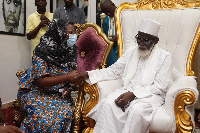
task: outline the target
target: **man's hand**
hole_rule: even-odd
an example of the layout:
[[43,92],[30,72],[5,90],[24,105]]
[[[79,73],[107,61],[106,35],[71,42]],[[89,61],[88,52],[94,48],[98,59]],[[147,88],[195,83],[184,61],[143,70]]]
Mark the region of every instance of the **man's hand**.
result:
[[109,37],[112,37],[112,41],[116,43],[117,41],[117,36],[113,36],[115,35]]
[[115,98],[115,102],[117,106],[121,108],[128,104],[129,101],[134,99],[135,98],[135,94],[134,96],[133,92],[128,92],[121,94],[116,100]]
[[10,125],[6,126],[0,126],[0,133],[26,133],[24,131],[17,127]]
[[89,78],[88,73],[89,72],[80,72],[77,76],[73,77],[77,80],[84,80],[88,78]]
[[45,25],[49,25],[50,21],[46,16],[42,15],[41,15],[40,19],[41,21],[39,25],[42,27],[47,26]]
[[62,93],[62,97],[65,98],[69,97],[71,94],[71,92],[68,87],[65,87],[65,88]]

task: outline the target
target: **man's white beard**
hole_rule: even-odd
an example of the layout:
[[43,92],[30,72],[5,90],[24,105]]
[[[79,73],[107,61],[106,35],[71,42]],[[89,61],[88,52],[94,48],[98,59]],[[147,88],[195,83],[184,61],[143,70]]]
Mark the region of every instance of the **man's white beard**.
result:
[[154,47],[154,45],[148,50],[149,49],[144,50],[140,50],[138,47],[139,53],[140,58],[141,57],[144,57],[150,55],[150,54]]

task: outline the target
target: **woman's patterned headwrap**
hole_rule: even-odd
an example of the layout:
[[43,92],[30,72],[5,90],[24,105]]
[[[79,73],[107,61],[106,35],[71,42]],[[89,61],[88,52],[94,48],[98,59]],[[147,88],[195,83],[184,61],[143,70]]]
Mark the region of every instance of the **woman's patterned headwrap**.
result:
[[65,36],[66,34],[66,29],[68,23],[70,23],[63,20],[60,20],[54,19],[52,23],[51,22],[46,33],[41,37],[40,42],[37,46],[34,51],[34,55],[35,54],[44,60],[49,64],[58,66],[63,67],[69,67],[70,70],[76,70],[77,49],[76,45],[69,47],[67,45],[67,40]]

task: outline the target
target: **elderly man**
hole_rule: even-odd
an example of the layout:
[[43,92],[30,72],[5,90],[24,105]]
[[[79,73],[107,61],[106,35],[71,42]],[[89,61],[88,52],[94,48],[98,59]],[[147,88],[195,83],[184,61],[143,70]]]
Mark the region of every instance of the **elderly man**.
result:
[[70,21],[74,23],[84,24],[85,22],[85,14],[83,10],[76,6],[73,2],[73,0],[63,0],[65,4],[64,6],[61,6],[56,9],[53,16],[53,19],[62,19]]
[[5,27],[5,31],[15,33],[19,32],[18,31],[18,29],[20,17],[21,12],[22,4],[21,0],[3,0],[2,5],[3,14]]
[[156,45],[159,40],[158,36],[158,32],[160,28],[160,23],[147,19],[146,19],[141,21],[140,27],[138,33],[135,37],[138,45],[130,48],[118,59],[116,63],[107,68],[99,70],[95,70],[81,73],[75,77],[77,80],[84,79],[91,84],[97,83],[99,81],[115,79],[122,74],[123,85],[121,89],[117,89],[99,102],[89,113],[88,116],[92,118],[96,121],[96,124],[93,131],[95,133],[137,133],[145,133],[149,131],[149,125],[158,107],[162,105],[164,101],[164,97],[167,90],[166,88],[170,79],[172,68],[172,61],[170,53],[160,48]]

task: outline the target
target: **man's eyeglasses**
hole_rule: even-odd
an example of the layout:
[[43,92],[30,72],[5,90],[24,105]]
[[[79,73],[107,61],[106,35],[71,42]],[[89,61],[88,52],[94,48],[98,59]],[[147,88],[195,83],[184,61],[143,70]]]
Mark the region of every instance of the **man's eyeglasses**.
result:
[[148,45],[155,39],[157,38],[149,39],[144,39],[140,37],[139,36],[138,34],[135,36],[137,43],[141,43],[142,40],[145,45]]

